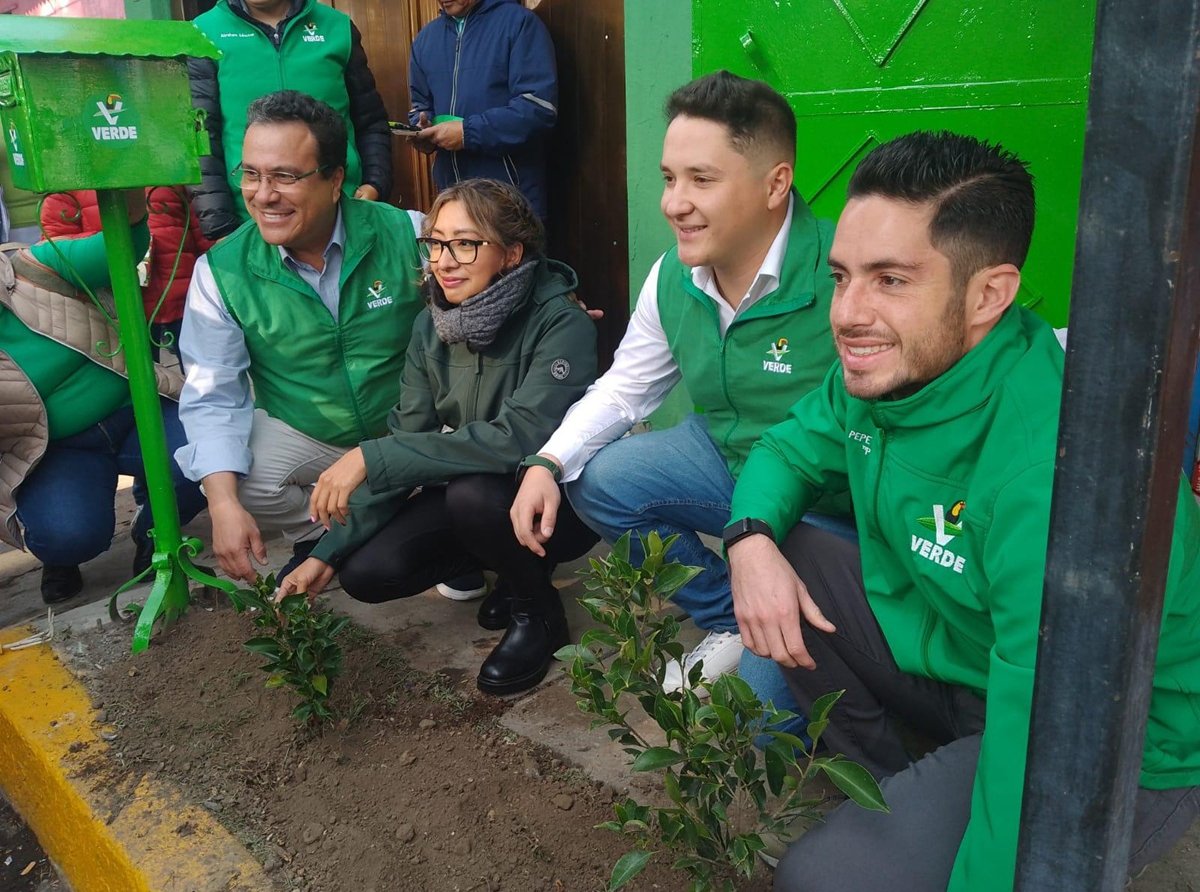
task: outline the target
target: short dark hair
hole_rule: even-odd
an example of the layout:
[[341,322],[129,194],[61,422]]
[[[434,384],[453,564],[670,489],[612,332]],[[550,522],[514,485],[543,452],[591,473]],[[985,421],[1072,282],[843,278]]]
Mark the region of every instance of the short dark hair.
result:
[[254,124],[273,124],[299,122],[306,125],[318,143],[318,162],[323,176],[327,177],[332,170],[339,167],[345,168],[347,160],[347,130],[343,118],[328,104],[309,95],[295,90],[283,90],[264,95],[250,104],[247,111],[247,128]]
[[955,133],[920,131],[901,136],[876,148],[861,162],[849,181],[848,199],[876,195],[917,204],[933,203],[934,213],[929,232],[931,244],[950,259],[955,280],[961,288],[980,269],[1008,262],[1020,268],[1027,256],[1034,226],[1035,206],[1033,179],[1024,161],[997,144]]
[[492,179],[472,178],[449,185],[437,195],[425,219],[423,235],[429,236],[443,205],[459,200],[483,236],[506,249],[521,245],[524,249],[524,258],[540,257],[545,252],[545,229],[526,197],[511,185]]
[[693,80],[674,91],[665,102],[665,113],[668,124],[680,115],[709,120],[723,125],[728,129],[733,147],[741,154],[747,156],[760,149],[774,149],[790,163],[794,163],[796,152],[796,122],[794,114],[784,97],[766,83],[737,76],[724,69]]

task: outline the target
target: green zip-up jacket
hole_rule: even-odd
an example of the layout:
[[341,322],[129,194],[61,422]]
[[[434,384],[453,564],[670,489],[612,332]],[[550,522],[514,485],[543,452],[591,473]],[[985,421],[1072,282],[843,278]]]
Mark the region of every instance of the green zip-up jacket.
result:
[[242,329],[249,357],[256,406],[311,438],[337,446],[349,446],[386,432],[385,419],[397,396],[405,349],[422,302],[417,284],[422,270],[411,219],[406,212],[379,202],[342,199],[341,204],[346,240],[339,283],[339,315],[336,321],[309,285],[282,261],[279,248],[264,242],[254,223],[247,223],[208,252],[210,268],[227,310]]
[[[845,393],[840,364],[833,367],[822,388],[796,404],[786,420],[767,431],[751,453],[733,496],[732,519],[758,517],[770,523],[781,541],[819,492],[850,490],[854,500],[867,598],[901,670],[974,690],[987,698],[986,727],[972,796],[971,815],[948,886],[951,892],[1008,892],[1012,889],[1046,556],[1064,355],[1049,326],[1024,308],[1011,307],[981,343],[943,375],[907,399],[864,402]],[[1195,501],[1184,488],[1179,500],[1140,785],[1156,790],[1200,784],[1200,519]]]
[[578,285],[575,273],[564,264],[542,259],[530,293],[501,327],[493,344],[476,353],[462,343],[445,344],[438,338],[428,309],[418,316],[405,361],[401,399],[388,417],[390,435],[362,442],[368,481],[352,494],[347,525],[334,525],[311,555],[336,566],[391,519],[413,488],[476,473],[515,473],[520,461],[541,446],[561,421],[566,412],[596,378],[596,326],[570,297]]

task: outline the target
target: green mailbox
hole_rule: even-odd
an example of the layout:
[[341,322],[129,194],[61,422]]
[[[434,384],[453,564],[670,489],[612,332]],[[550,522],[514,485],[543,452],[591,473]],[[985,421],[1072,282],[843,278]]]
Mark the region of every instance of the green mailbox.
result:
[[186,56],[216,58],[220,53],[194,25],[185,22],[70,19],[6,15],[0,39],[0,120],[16,186],[35,191],[118,188],[199,182],[199,156],[210,152],[202,111],[192,108],[186,69]]
[[230,591],[234,586],[205,574],[190,561],[201,548],[199,540],[182,538],[141,296],[136,274],[136,259],[122,189],[199,182],[199,156],[210,151],[202,113],[192,107],[185,62],[187,56],[217,58],[220,52],[191,23],[5,16],[0,34],[0,125],[15,184],[37,192],[96,189],[120,334],[154,522],[152,567],[120,588],[110,601],[110,614],[119,619],[116,597],[149,575],[154,583],[136,619],[133,651],[147,648],[156,620],[172,621],[187,608],[187,577]]

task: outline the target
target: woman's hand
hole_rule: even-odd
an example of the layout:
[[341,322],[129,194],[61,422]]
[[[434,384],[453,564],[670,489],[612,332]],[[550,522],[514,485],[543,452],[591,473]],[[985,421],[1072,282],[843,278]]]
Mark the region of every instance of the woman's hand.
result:
[[310,509],[313,520],[321,523],[327,530],[331,528],[331,517],[344,524],[349,513],[348,504],[351,493],[368,478],[362,448],[356,447],[348,452],[319,476],[310,500]]
[[288,596],[297,593],[306,593],[310,603],[327,586],[334,574],[334,567],[319,559],[310,557],[303,562],[279,583],[274,602],[278,603]]
[[353,197],[357,199],[372,201],[379,201],[380,194],[376,187],[364,183],[355,190]]

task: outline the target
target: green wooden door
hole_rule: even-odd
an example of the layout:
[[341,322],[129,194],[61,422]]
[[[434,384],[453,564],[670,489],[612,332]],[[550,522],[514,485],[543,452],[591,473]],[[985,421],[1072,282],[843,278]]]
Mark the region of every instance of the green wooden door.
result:
[[931,0],[693,0],[694,73],[723,69],[769,81],[789,98],[798,118],[797,186],[820,216],[837,218],[848,178],[860,158],[879,142],[916,129],[955,130],[999,142],[1029,162],[1037,183],[1038,213],[1034,242],[1024,272],[1021,299],[1055,325],[1065,325],[1070,287],[1094,16],[1094,0],[1012,0],[960,3]]

